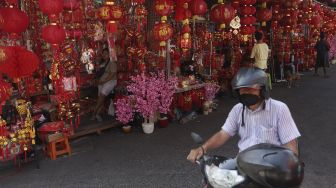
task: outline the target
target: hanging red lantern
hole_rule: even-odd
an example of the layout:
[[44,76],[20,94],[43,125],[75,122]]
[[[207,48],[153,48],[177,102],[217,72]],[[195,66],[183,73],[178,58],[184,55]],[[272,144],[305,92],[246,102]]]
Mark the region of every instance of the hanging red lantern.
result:
[[207,10],[207,5],[205,1],[203,0],[192,0],[190,4],[190,9],[194,15],[197,15],[202,16],[202,15],[206,14]]
[[254,26],[243,26],[239,29],[241,29],[241,34],[244,35],[249,35],[254,34],[256,30]]
[[100,19],[105,21],[110,20],[111,16],[110,15],[110,6],[105,5],[101,7],[98,9],[98,15]]
[[30,51],[29,51],[23,47],[19,46],[11,46],[6,48],[10,51],[13,51],[13,57],[8,61],[2,64],[0,64],[0,72],[7,74],[10,77],[14,79],[26,76],[31,76],[33,72],[37,69],[40,62],[38,56],[34,53]]
[[217,23],[221,24],[220,27],[221,29],[225,28],[225,24],[229,24],[235,16],[235,10],[232,6],[223,4],[224,3],[219,3],[221,4],[214,5],[211,10],[210,15],[211,20]]
[[256,22],[256,18],[252,16],[247,16],[249,17],[242,17],[241,20],[241,24],[246,25],[251,25],[255,23]]
[[252,6],[245,6],[241,8],[241,14],[244,15],[251,15],[256,13],[256,8]]
[[27,14],[17,8],[1,8],[0,11],[0,29],[1,29],[6,32],[13,33],[20,33],[24,31],[28,28],[29,24],[29,18]]
[[170,0],[155,0],[154,3],[154,10],[157,15],[162,16],[166,16],[172,12],[173,4],[174,3]]
[[72,10],[76,9],[80,7],[80,0],[63,0],[63,6],[65,9],[69,9]]
[[241,5],[254,5],[256,2],[256,0],[242,0],[240,1]]
[[53,45],[57,45],[62,43],[65,39],[66,37],[66,33],[64,29],[61,26],[57,25],[47,25],[49,26],[44,26],[42,30],[42,38],[47,42]]
[[123,11],[121,7],[117,5],[112,5],[114,6],[110,6],[109,11],[110,19],[116,21],[120,20],[121,19],[123,15]]
[[266,26],[266,22],[271,20],[272,16],[272,12],[271,10],[266,8],[263,8],[259,10],[258,11],[256,15],[256,16],[258,20],[258,21],[262,22],[262,26]]
[[154,36],[155,40],[164,41],[165,41],[171,38],[173,34],[173,30],[171,26],[172,25],[166,24],[168,23],[164,23],[160,22],[162,23],[158,23],[154,25]]
[[41,11],[45,14],[49,15],[53,15],[53,14],[57,15],[63,11],[63,1],[61,0],[39,0],[39,6]]
[[232,0],[231,5],[234,9],[238,11],[239,9],[240,11],[240,0]]

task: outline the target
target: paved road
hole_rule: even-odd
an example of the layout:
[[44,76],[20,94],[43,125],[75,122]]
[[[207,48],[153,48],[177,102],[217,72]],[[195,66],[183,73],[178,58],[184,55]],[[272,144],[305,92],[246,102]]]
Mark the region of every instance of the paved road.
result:
[[[14,175],[0,179],[0,187],[26,188],[33,187],[120,187],[151,187],[155,188],[162,187],[200,187],[201,176],[198,167],[185,160],[190,148],[195,146],[189,136],[191,131],[199,132],[203,137],[208,137],[220,129],[231,107],[236,103],[234,98],[222,97],[218,110],[207,116],[201,115],[196,120],[184,125],[172,124],[167,129],[156,129],[152,135],[145,135],[138,130],[127,136],[116,129],[104,132],[101,136],[94,135],[77,140],[72,143],[74,155],[53,161],[46,159],[42,161],[40,170],[35,169],[33,165],[26,165]],[[331,78],[313,77],[312,73],[306,72],[298,87],[288,89],[281,85],[276,85],[272,92],[273,98],[279,99],[287,103],[303,136],[300,140],[302,156],[306,164],[303,188],[336,188],[336,164],[335,160],[336,148],[336,74],[336,67],[332,67],[330,71]],[[226,146],[212,152],[229,156],[234,156],[237,151],[236,143],[238,138],[234,138]],[[1,176],[9,169],[0,171]]]

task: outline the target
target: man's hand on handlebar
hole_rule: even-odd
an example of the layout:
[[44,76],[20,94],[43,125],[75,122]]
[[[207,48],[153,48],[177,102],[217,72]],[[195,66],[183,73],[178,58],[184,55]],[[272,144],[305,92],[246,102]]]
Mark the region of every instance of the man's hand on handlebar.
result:
[[200,159],[205,153],[205,151],[203,147],[202,146],[191,150],[188,156],[187,155],[187,160],[188,160],[194,163],[196,162],[196,160]]

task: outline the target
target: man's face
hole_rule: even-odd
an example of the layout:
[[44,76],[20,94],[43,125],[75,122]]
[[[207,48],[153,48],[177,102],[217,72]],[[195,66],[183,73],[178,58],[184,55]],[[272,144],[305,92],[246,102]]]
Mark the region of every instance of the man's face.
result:
[[109,52],[106,50],[104,50],[102,54],[102,59],[106,61],[109,60]]
[[249,88],[245,87],[247,88],[241,88],[239,89],[239,93],[240,95],[245,94],[250,94],[260,96],[260,89],[262,88]]

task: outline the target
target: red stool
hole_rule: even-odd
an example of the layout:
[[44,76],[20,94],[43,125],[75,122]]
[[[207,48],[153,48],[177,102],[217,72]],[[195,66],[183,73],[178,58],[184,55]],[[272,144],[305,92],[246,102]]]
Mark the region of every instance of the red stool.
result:
[[56,160],[57,156],[65,154],[71,155],[71,148],[67,137],[65,137],[49,142],[47,146],[47,153],[50,157],[52,160]]

